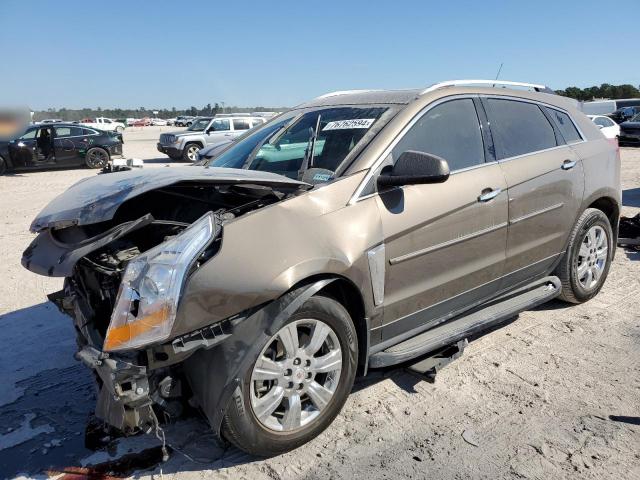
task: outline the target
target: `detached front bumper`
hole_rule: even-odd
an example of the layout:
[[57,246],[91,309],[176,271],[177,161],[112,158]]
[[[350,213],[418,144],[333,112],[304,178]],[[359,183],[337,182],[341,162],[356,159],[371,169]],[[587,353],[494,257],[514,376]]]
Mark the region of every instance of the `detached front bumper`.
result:
[[95,371],[99,379],[99,390],[96,408],[96,416],[102,420],[126,434],[130,434],[138,430],[149,431],[154,425],[156,420],[152,408],[152,400],[150,396],[148,372],[146,367],[133,364],[126,360],[100,351],[90,346],[84,346],[74,356],[87,366]]

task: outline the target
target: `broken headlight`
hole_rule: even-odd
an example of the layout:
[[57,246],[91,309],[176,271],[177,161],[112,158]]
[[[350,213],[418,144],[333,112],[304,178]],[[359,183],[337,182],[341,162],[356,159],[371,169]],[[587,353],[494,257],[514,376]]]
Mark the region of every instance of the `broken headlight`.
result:
[[176,316],[178,303],[186,275],[193,263],[212,239],[214,232],[213,214],[209,212],[176,236],[153,248],[148,250],[129,262],[123,276],[103,347],[105,351],[132,349],[168,339]]

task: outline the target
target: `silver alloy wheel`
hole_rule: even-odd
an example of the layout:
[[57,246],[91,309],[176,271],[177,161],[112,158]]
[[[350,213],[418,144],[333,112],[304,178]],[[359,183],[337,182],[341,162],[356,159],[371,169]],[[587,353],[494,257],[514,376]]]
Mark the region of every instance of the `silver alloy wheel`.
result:
[[307,425],[315,420],[331,401],[339,383],[342,365],[342,352],[337,335],[329,325],[317,319],[301,319],[286,325],[273,336],[259,355],[252,372],[250,394],[252,410],[259,422],[268,429],[279,431],[292,431]]
[[187,150],[187,157],[188,157],[190,161],[196,161],[197,159],[197,155],[200,149],[197,145],[190,145]]
[[595,287],[600,279],[605,268],[608,257],[608,244],[605,230],[601,226],[594,225],[586,233],[581,243],[576,264],[576,277],[583,288],[588,289]]
[[108,162],[108,154],[103,149],[99,148],[93,148],[87,153],[86,164],[91,168],[97,168],[104,167]]

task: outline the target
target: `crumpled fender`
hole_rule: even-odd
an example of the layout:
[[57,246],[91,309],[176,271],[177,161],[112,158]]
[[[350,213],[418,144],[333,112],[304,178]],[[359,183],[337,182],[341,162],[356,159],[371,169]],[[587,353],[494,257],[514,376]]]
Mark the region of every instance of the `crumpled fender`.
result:
[[215,348],[197,351],[184,362],[184,370],[196,399],[207,417],[214,432],[220,437],[221,423],[228,403],[235,390],[241,387],[243,378],[267,340],[277,332],[291,315],[301,307],[305,301],[336,279],[327,278],[293,289],[251,315],[237,325],[231,337]]

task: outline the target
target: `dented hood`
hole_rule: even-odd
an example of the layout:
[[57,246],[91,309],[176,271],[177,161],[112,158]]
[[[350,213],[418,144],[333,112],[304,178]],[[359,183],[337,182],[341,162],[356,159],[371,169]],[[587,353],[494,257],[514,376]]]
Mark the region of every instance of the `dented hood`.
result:
[[282,187],[288,190],[295,188],[311,188],[311,185],[280,175],[252,170],[207,167],[201,166],[156,168],[147,170],[135,170],[95,176],[79,181],[53,200],[40,212],[32,223],[30,229],[34,233],[53,227],[61,228],[67,226],[92,224],[112,219],[117,209],[123,202],[148,191],[164,187],[181,182],[191,182],[222,184],[254,184],[272,187],[275,191]]

